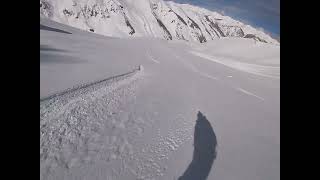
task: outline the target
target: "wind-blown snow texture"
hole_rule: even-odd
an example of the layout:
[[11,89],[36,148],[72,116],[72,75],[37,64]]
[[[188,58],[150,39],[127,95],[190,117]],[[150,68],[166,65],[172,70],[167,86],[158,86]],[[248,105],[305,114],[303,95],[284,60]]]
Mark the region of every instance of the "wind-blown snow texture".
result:
[[169,40],[176,39],[190,41],[194,41],[203,43],[217,38],[230,37],[251,38],[261,42],[267,42],[277,44],[280,43],[273,39],[268,35],[248,25],[246,25],[227,16],[198,7],[186,4],[180,4],[169,1],[157,0],[40,0],[40,15],[61,23],[103,35],[117,37],[152,37],[163,38]]
[[[280,46],[244,38],[214,39],[202,44],[196,42],[172,41],[150,38],[123,39],[103,36],[68,26],[46,19],[40,18],[40,168],[40,179],[95,179],[108,180],[157,179],[161,180],[184,179],[194,177],[223,180],[235,179],[240,180],[280,180],[280,99]],[[205,153],[208,158],[203,160],[201,152]]]

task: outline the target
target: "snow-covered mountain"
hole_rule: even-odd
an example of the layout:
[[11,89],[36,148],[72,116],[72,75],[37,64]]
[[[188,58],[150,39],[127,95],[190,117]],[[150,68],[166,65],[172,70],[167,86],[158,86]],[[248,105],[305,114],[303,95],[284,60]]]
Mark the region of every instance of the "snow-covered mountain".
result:
[[254,28],[249,25],[244,24],[227,16],[201,8],[187,4],[179,4],[171,1],[155,0],[40,0],[40,15],[61,23],[107,36],[122,37],[150,37],[163,38],[169,40],[177,39],[189,41],[206,42],[216,38],[231,37],[235,37],[252,38],[258,41],[276,44],[280,43],[265,33]]

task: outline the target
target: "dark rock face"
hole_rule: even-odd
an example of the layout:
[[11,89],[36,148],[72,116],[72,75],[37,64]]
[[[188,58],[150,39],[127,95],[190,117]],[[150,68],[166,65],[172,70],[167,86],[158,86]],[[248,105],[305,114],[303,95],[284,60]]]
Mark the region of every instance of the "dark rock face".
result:
[[52,15],[53,9],[52,5],[48,2],[44,0],[42,1],[40,1],[40,13],[50,18],[51,16],[52,18],[53,13]]
[[183,18],[173,11],[177,17],[183,24],[187,26],[187,23],[185,22]]
[[229,37],[242,37],[244,36],[244,32],[243,31],[240,27],[234,26],[223,25],[222,27],[221,25],[221,29],[223,29],[225,33],[226,36]]
[[171,34],[166,27],[162,22],[161,20],[157,19],[157,21],[159,25],[164,31],[167,35],[165,38],[168,40],[172,40],[172,35]]
[[194,28],[198,29],[198,31],[202,34],[198,34],[198,39],[200,43],[207,42],[206,38],[204,37],[202,32],[198,24],[193,20],[189,17],[188,18],[190,21],[191,22],[190,25],[191,28],[196,29]]
[[266,43],[268,42],[260,38],[253,34],[247,34],[243,37],[246,38],[251,38],[258,41]]
[[219,24],[214,23],[209,17],[210,16],[206,15],[205,18],[209,23],[209,26],[213,29],[217,30],[219,32],[220,36],[225,37],[226,37],[224,33],[222,31],[218,25]]
[[125,21],[126,25],[132,30],[128,33],[131,35],[133,35],[135,32],[135,30],[130,23],[128,17],[124,14]]
[[71,16],[75,14],[73,13],[75,12],[65,9],[63,10],[63,14],[67,16]]

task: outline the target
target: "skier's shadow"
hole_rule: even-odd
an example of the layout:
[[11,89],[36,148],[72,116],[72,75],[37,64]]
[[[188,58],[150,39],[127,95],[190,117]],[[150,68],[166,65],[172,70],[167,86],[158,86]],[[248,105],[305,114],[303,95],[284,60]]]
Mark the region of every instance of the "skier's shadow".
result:
[[199,111],[197,115],[197,119],[195,127],[194,136],[194,149],[192,162],[189,165],[187,169],[184,173],[178,180],[206,180],[210,172],[212,166],[217,154],[216,151],[217,141],[216,136],[210,123],[203,114]]

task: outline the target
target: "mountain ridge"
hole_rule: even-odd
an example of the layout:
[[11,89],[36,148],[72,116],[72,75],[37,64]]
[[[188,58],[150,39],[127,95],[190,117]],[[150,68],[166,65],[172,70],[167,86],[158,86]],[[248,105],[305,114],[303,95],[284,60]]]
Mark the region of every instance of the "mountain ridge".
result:
[[152,37],[161,38],[169,40],[178,39],[176,40],[194,41],[202,43],[218,38],[232,37],[249,38],[265,43],[280,44],[279,42],[267,34],[254,28],[249,25],[244,24],[227,16],[225,16],[213,11],[187,4],[181,4],[170,1],[156,0],[65,0],[40,0],[40,15],[55,21],[78,28],[107,36],[120,37]]

